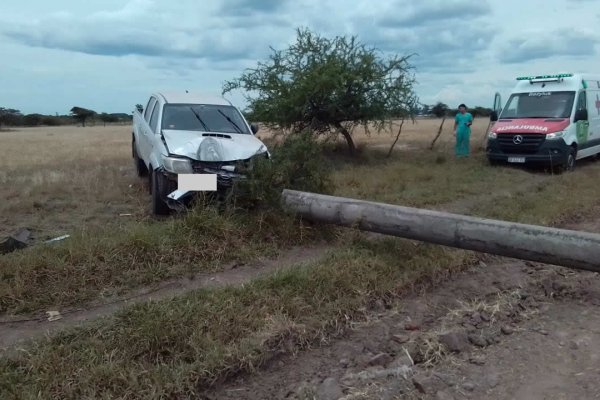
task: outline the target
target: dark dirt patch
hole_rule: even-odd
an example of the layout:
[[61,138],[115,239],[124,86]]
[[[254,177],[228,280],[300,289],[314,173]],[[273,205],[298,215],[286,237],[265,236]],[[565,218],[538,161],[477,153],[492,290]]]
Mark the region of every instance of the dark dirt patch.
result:
[[[321,399],[318,395],[326,388],[339,386],[346,399],[545,399],[600,398],[598,364],[600,357],[600,280],[598,273],[576,272],[558,267],[496,259],[496,263],[490,263],[457,275],[443,285],[398,301],[391,310],[382,309],[374,313],[368,323],[357,326],[343,338],[303,353],[296,357],[285,357],[275,361],[258,375],[242,377],[206,395],[206,399]],[[441,343],[448,341],[449,334],[451,349]]]

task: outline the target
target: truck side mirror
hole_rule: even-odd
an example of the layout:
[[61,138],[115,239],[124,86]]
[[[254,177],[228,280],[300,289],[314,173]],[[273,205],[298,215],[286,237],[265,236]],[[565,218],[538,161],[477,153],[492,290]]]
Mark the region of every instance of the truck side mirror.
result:
[[136,107],[139,112],[142,113],[143,113],[143,106],[138,106]]
[[492,111],[490,115],[490,121],[494,122],[498,121],[498,115],[497,111]]
[[250,125],[252,133],[254,134],[258,133],[259,129],[258,125],[257,125],[253,123],[253,124]]
[[583,121],[587,121],[588,119],[588,114],[587,109],[580,109],[576,111],[574,119],[574,122]]

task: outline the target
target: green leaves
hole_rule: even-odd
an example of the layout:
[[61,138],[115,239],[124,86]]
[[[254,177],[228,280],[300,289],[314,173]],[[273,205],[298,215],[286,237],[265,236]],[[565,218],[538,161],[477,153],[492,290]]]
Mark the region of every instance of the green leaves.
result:
[[413,86],[415,82],[408,56],[394,56],[385,57],[375,49],[360,43],[356,37],[338,36],[330,39],[318,35],[307,29],[298,29],[296,41],[287,49],[279,51],[273,49],[268,61],[258,63],[256,68],[247,70],[237,79],[224,83],[223,94],[237,89],[244,91],[249,104],[249,114],[253,120],[297,131],[308,129],[317,134],[327,133],[338,130],[342,122],[346,126],[376,122],[377,131],[383,129],[383,120],[396,117],[411,117],[418,102]]

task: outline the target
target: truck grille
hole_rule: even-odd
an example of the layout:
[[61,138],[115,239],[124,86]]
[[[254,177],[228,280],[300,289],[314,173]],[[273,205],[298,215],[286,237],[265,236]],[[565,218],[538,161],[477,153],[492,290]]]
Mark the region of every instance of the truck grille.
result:
[[221,172],[222,167],[227,166],[232,167],[236,167],[236,162],[214,162],[192,161],[192,167],[195,173],[214,173]]
[[[192,168],[194,173],[209,174],[217,174],[217,187],[220,189],[228,188],[232,186],[234,181],[240,177],[238,171],[240,167],[248,164],[249,160],[245,160],[241,161],[221,162],[212,162],[192,161]],[[222,167],[235,167],[234,171],[223,170]]]
[[[501,151],[507,154],[532,154],[537,153],[540,147],[545,140],[545,135],[539,134],[499,134],[497,138],[499,147],[500,147]],[[522,143],[516,144],[514,140],[516,136],[522,136]]]

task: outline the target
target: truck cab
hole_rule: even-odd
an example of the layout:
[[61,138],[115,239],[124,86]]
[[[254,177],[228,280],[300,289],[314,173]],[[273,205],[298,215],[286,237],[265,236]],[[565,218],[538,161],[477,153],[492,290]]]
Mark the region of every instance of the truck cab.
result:
[[207,96],[186,92],[162,92],[152,94],[144,107],[137,107],[133,114],[132,155],[138,176],[148,176],[153,215],[169,214],[170,210],[184,208],[199,190],[180,190],[181,175],[201,174],[216,178],[216,192],[224,192],[231,188],[234,182],[245,177],[243,171],[248,171],[255,157],[270,158],[267,148],[255,135],[258,131],[258,126],[248,123],[241,112],[227,100],[219,97]]
[[491,120],[493,124],[488,134],[487,149],[487,157],[490,163],[535,164],[542,165],[558,171],[573,170],[577,160],[592,156],[600,153],[600,75],[578,74],[566,73],[562,74],[519,77],[516,84],[503,108],[492,113]]

